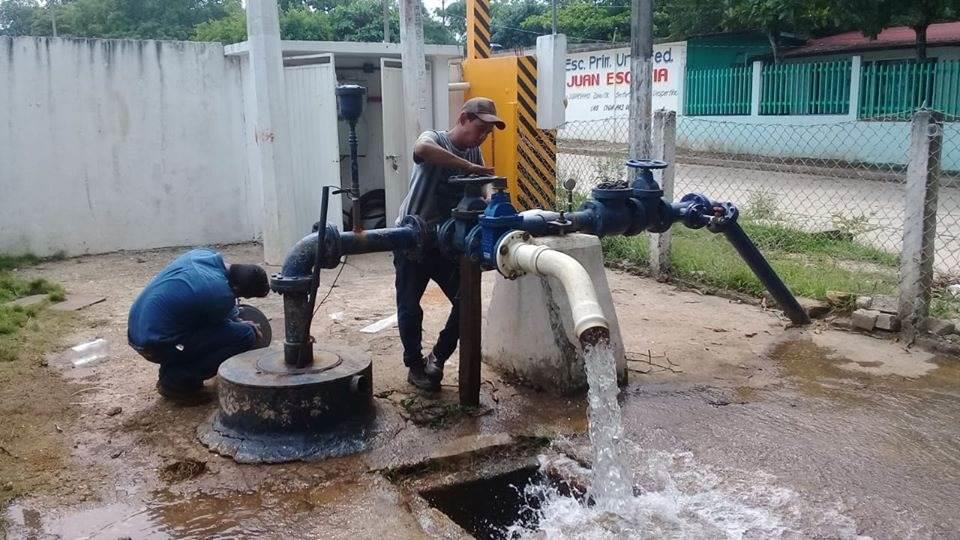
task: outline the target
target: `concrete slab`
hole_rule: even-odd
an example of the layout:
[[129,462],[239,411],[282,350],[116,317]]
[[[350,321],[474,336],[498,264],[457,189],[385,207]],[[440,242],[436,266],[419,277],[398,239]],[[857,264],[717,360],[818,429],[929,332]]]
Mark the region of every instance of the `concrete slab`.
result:
[[[508,280],[498,275],[491,299],[483,341],[483,361],[519,382],[554,393],[568,393],[586,388],[587,383],[584,369],[582,348],[574,331],[570,305],[561,283],[557,279],[528,275],[515,280]],[[561,237],[532,239],[535,243],[551,247],[576,259],[591,276],[600,305],[610,326],[611,343],[616,361],[619,381],[626,380],[626,359],[618,318],[608,283],[599,239],[593,236],[572,234]]]
[[900,328],[900,321],[896,315],[887,313],[880,313],[877,318],[876,323],[876,328],[888,331],[898,331]]
[[493,434],[484,434],[464,436],[450,441],[439,448],[430,456],[430,459],[438,460],[467,455],[490,450],[496,448],[508,446],[514,443],[513,437],[507,433],[495,433]]
[[871,310],[859,309],[852,314],[851,321],[853,327],[864,330],[871,331],[875,327],[877,319],[881,312]]
[[48,296],[45,294],[39,294],[20,298],[6,303],[6,305],[24,307],[28,307],[40,304],[47,300]]

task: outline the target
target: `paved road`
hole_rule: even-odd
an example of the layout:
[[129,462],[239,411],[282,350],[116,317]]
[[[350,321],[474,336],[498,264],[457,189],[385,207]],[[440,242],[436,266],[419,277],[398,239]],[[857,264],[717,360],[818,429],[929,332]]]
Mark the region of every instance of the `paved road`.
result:
[[[901,250],[905,192],[902,184],[854,178],[838,178],[818,175],[756,170],[743,168],[679,163],[677,167],[675,192],[677,196],[692,192],[701,192],[715,199],[735,202],[746,212],[759,206],[771,209],[776,219],[803,230],[814,231],[837,229],[836,217],[848,220],[862,220],[868,230],[856,236],[859,241],[893,253]],[[940,188],[938,201],[937,234],[935,268],[941,274],[960,275],[960,189],[954,186]],[[574,154],[559,154],[558,159],[559,170],[563,178],[574,177],[582,187],[594,185],[603,175],[620,174],[622,159]]]

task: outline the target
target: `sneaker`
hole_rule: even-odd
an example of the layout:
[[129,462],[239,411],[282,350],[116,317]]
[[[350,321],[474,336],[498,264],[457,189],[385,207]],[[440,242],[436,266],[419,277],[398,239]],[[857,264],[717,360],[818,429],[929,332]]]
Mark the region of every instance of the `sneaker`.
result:
[[407,379],[409,383],[419,389],[432,392],[440,390],[440,384],[425,373],[423,365],[409,367],[409,370]]
[[443,378],[444,360],[439,360],[434,353],[430,353],[425,359],[424,368],[424,372],[430,379],[435,381],[438,386]]
[[157,381],[156,388],[158,393],[166,399],[177,404],[189,406],[205,404],[212,401],[212,393],[204,391],[204,386],[186,388],[166,386]]

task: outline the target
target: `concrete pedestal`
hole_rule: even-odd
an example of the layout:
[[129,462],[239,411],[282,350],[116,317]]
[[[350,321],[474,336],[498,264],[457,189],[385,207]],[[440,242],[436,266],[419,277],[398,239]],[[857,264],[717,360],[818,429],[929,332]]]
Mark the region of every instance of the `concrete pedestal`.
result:
[[[562,284],[554,278],[527,275],[515,280],[508,280],[498,275],[487,316],[486,328],[483,334],[483,361],[519,382],[554,393],[572,393],[586,388],[587,381],[583,363],[583,352],[575,332],[569,305]],[[626,359],[618,321],[605,273],[600,242],[597,237],[580,234],[571,234],[566,236],[533,239],[535,243],[546,245],[576,259],[589,273],[595,286],[597,297],[610,326],[611,341],[617,365],[618,379],[622,385],[626,382]]]

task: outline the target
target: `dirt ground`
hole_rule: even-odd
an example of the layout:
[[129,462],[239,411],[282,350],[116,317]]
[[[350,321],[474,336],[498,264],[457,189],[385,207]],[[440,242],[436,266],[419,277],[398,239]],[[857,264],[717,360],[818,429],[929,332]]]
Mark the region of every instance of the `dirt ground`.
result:
[[[484,366],[480,411],[463,415],[456,407],[456,355],[451,360],[440,396],[420,396],[407,385],[396,327],[369,335],[358,330],[393,313],[393,268],[388,255],[353,256],[315,319],[313,333],[319,342],[333,340],[365,350],[373,356],[377,427],[370,450],[359,455],[316,462],[267,466],[241,465],[212,453],[197,441],[196,430],[216,406],[178,407],[163,400],[155,393],[156,367],[136,355],[126,344],[126,317],[129,306],[144,284],[178,253],[178,249],[110,254],[45,263],[30,272],[63,284],[69,294],[103,295],[106,301],[81,310],[74,321],[57,327],[63,338],[59,349],[45,358],[28,359],[19,371],[1,375],[0,402],[5,420],[0,425],[0,486],[7,498],[16,497],[5,511],[8,536],[39,538],[76,537],[111,538],[245,536],[278,537],[410,538],[426,536],[424,525],[409,512],[400,493],[376,471],[418,461],[464,437],[505,433],[582,440],[587,427],[584,398],[558,397],[506,384],[494,371]],[[698,394],[721,405],[754,401],[757,392],[783,385],[783,376],[802,378],[803,368],[770,354],[787,340],[806,340],[851,359],[848,372],[915,379],[938,369],[929,353],[904,351],[898,344],[824,328],[790,329],[778,313],[610,270],[608,275],[628,356],[630,384],[624,393],[637,407],[646,393]],[[62,353],[69,346],[98,338],[109,341],[109,357],[93,366],[74,367]],[[434,340],[445,319],[449,304],[433,284],[424,298],[425,339]],[[261,247],[252,243],[222,248],[228,262],[261,262]],[[283,316],[279,295],[251,302],[275,321]],[[451,414],[416,423],[415,406],[434,403]],[[484,274],[484,298],[487,302],[497,276],[491,272]],[[321,290],[327,290],[336,272],[321,275]],[[274,340],[282,334],[282,327],[274,322]]]

